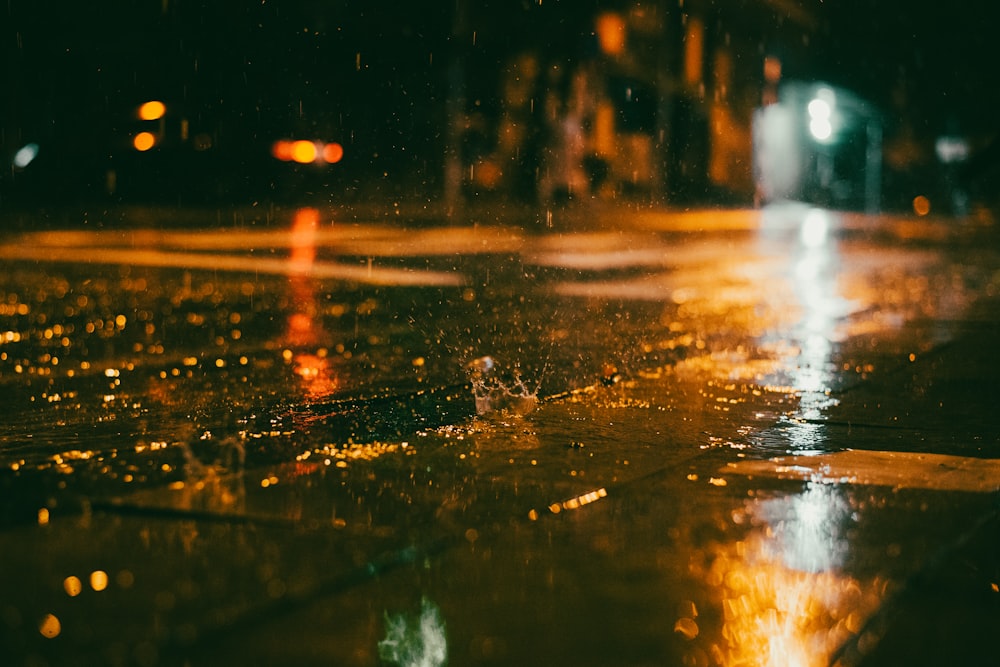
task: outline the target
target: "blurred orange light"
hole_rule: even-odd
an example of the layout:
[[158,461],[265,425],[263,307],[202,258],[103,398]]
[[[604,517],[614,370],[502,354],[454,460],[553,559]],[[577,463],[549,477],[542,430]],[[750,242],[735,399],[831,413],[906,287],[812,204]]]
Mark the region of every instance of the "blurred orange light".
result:
[[133,140],[133,145],[136,150],[142,152],[150,150],[156,144],[156,138],[151,132],[141,132],[135,136]]
[[304,273],[308,271],[315,258],[316,233],[319,223],[319,211],[312,208],[302,208],[296,212],[291,233],[291,262],[293,270],[298,273]]
[[774,56],[767,56],[764,61],[764,72],[765,80],[771,84],[776,84],[781,78],[782,68],[782,64],[780,59]]
[[296,162],[304,164],[312,162],[316,160],[318,151],[316,145],[312,142],[304,140],[294,141],[291,147],[291,158]]
[[327,163],[334,164],[338,162],[343,158],[344,152],[343,148],[339,143],[333,142],[325,145],[322,152],[323,158]]
[[611,12],[607,12],[598,16],[596,22],[596,30],[601,51],[606,54],[614,56],[621,55],[625,49],[625,23],[623,18],[618,14]]
[[310,399],[316,399],[325,398],[337,390],[339,383],[329,367],[327,359],[313,354],[300,354],[295,356],[295,372],[301,379],[305,385],[307,394]]
[[931,206],[929,199],[925,196],[919,195],[913,199],[913,208],[915,213],[919,216],[925,216],[930,212]]
[[272,148],[272,154],[276,159],[284,161],[290,161],[292,158],[292,142],[287,140],[278,140],[273,143]]
[[164,103],[155,100],[144,103],[140,106],[138,112],[139,118],[146,121],[157,120],[163,117],[166,109]]

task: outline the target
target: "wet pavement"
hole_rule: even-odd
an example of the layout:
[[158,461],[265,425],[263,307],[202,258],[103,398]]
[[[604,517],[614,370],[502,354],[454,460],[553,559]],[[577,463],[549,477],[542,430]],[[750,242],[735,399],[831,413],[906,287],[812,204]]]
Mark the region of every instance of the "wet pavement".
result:
[[597,216],[557,210],[538,225],[472,215],[461,223],[366,221],[308,208],[206,229],[131,221],[4,234],[0,242],[0,380],[6,403],[0,440],[0,641],[4,665],[442,665],[996,665],[992,633],[1000,620],[1000,425],[994,409],[1000,385],[1000,250],[993,228],[980,222],[859,216],[789,205],[757,211],[603,211]]

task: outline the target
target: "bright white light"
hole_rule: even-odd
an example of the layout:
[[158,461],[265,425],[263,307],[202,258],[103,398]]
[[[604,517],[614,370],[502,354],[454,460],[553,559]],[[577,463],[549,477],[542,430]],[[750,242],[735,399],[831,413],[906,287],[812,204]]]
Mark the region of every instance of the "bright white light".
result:
[[935,143],[935,151],[939,159],[945,163],[959,162],[968,159],[970,151],[968,143],[964,138],[948,136],[938,137]]
[[824,99],[816,98],[810,101],[807,108],[811,118],[818,119],[829,119],[831,115],[832,111],[830,104]]
[[807,109],[810,117],[809,128],[810,132],[815,139],[821,142],[826,142],[830,140],[833,134],[834,96],[831,90],[824,88],[818,91],[816,97],[809,102]]
[[824,118],[814,118],[810,120],[809,129],[814,138],[820,141],[828,141],[832,135],[832,125],[828,119]]
[[25,168],[34,160],[38,153],[40,147],[35,143],[29,143],[18,150],[15,154],[12,161],[14,167],[21,169]]

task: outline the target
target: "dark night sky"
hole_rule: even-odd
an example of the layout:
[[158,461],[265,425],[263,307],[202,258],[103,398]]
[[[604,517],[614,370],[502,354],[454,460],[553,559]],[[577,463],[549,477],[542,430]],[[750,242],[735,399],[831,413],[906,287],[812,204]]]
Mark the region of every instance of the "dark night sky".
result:
[[[508,54],[529,46],[569,55],[581,52],[595,8],[625,3],[559,0],[493,0],[468,3],[461,39],[452,39],[454,1],[446,0],[400,3],[395,0],[309,0],[231,4],[194,0],[92,3],[10,1],[0,12],[0,77],[5,89],[0,102],[0,152],[12,151],[23,142],[73,139],[84,153],[99,145],[106,154],[108,137],[125,137],[137,103],[160,97],[189,117],[195,132],[201,123],[218,133],[221,146],[240,136],[263,143],[282,135],[309,134],[365,145],[366,156],[410,160],[423,152],[440,154],[449,56],[457,49],[466,57],[469,86],[476,92],[496,90],[496,77]],[[885,107],[891,117],[908,116],[915,130],[932,137],[957,120],[959,130],[995,134],[1000,85],[990,22],[995,0],[970,0],[942,4],[925,0],[773,0],[720,5],[724,0],[701,0],[731,14],[745,7],[806,7],[816,22],[803,32],[808,61],[789,64],[789,71],[827,79],[854,89]]]
[[[163,15],[160,2],[78,3],[9,2],[3,32],[4,82],[16,91],[12,101],[0,107],[6,117],[1,127],[42,122],[38,115],[58,117],[79,103],[79,112],[115,116],[116,106],[163,95],[209,111],[229,108],[233,114],[281,116],[304,100],[348,110],[409,95],[435,95],[443,81],[451,19],[450,2],[398,3],[387,0],[333,3],[314,1],[232,4],[174,1]],[[907,90],[910,102],[933,123],[950,111],[978,127],[992,123],[1000,89],[989,22],[993,3],[989,0],[948,3],[899,0],[812,0],[816,34],[809,37],[817,53],[811,60],[818,73],[881,99],[899,83]],[[468,13],[466,30],[477,34],[477,52],[491,56],[529,44],[549,44],[555,49],[571,50],[587,14],[601,3],[478,2]],[[356,69],[359,52],[363,69]],[[474,72],[474,80],[488,73]]]
[[888,103],[892,101],[892,90],[905,90],[908,108],[894,111],[911,113],[914,127],[936,133],[944,131],[950,119],[959,122],[958,130],[992,134],[1000,128],[1000,72],[998,65],[995,28],[993,23],[996,7],[995,0],[959,0],[952,2],[893,0],[827,0],[823,5],[830,29],[828,37],[830,45],[824,69],[865,94]]

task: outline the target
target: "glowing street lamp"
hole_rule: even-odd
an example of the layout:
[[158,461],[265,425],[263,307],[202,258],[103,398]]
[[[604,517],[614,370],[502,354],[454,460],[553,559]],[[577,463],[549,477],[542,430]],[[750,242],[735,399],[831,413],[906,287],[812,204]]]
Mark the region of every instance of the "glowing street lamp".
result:
[[153,100],[143,103],[138,110],[138,116],[140,120],[148,121],[159,120],[165,115],[166,109],[164,102]]
[[833,91],[827,88],[823,88],[818,91],[816,96],[808,103],[807,108],[809,116],[809,130],[814,139],[822,143],[831,143],[833,139],[834,129],[835,97]]
[[140,152],[145,152],[151,149],[156,145],[157,141],[156,137],[153,133],[144,131],[137,134],[133,139],[133,147]]

